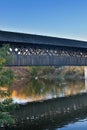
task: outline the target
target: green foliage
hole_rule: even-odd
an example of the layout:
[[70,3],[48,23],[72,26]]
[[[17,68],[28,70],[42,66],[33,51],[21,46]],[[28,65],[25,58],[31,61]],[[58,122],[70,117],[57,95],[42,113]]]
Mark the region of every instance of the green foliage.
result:
[[0,67],[2,67],[8,63],[11,59],[11,56],[9,56],[9,47],[10,47],[7,43],[5,46],[4,44],[2,48],[0,48]]
[[8,52],[9,52],[9,45],[5,45],[1,48],[0,49],[0,96],[1,100],[0,101],[0,125],[14,124],[15,121],[14,120],[10,114],[11,111],[15,109],[16,106],[13,103],[12,99],[10,99],[10,93],[9,88],[13,80],[14,76],[13,72],[4,66],[11,60],[11,58]]
[[11,84],[13,80],[14,76],[13,71],[9,70],[3,70],[0,74],[0,86],[7,86]]
[[39,68],[37,67],[32,67],[31,71],[30,72],[32,76],[37,76],[38,74],[38,72]]
[[33,67],[29,67],[29,71],[31,75],[31,76],[35,77],[36,76],[42,76],[47,75],[54,72],[55,68],[54,67],[44,66],[35,66]]
[[[12,99],[8,98],[10,99],[5,99],[4,101],[0,102],[0,111],[5,112],[9,112],[13,111],[16,107],[16,106],[17,105],[13,104]],[[8,108],[8,106],[9,106],[9,107]]]
[[84,68],[82,67],[67,67],[63,73],[65,79],[68,80],[76,80],[82,78],[80,77],[84,77]]
[[27,69],[29,73],[29,77],[30,76],[33,78],[42,79],[40,78],[44,79],[48,79],[53,80],[53,79],[56,80],[54,79],[65,80],[63,79],[68,80],[70,79],[73,80],[71,79],[75,80],[84,78],[84,67],[82,66],[83,67],[74,66],[76,67],[72,66],[68,67],[70,66],[66,67],[68,66],[64,67],[60,67],[46,66],[36,66],[32,67],[28,67],[28,69]]
[[10,123],[10,124],[14,124],[15,122],[11,115],[10,116],[8,112],[2,112],[4,113],[0,112],[0,124],[6,125]]

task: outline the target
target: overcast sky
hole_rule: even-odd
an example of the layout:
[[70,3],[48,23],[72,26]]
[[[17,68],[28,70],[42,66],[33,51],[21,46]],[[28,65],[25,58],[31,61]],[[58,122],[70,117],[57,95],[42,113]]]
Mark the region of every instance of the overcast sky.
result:
[[65,37],[73,39],[76,39],[87,40],[87,0],[0,0],[0,30],[5,30],[31,33],[35,34],[48,35],[60,37]]

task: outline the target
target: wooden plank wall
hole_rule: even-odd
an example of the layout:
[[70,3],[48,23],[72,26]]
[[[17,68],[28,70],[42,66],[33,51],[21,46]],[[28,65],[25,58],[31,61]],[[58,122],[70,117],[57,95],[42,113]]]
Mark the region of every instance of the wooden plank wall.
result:
[[13,55],[13,59],[12,60],[8,65],[9,66],[86,66],[87,64],[87,58],[85,57],[80,57],[66,56],[48,56],[34,55],[29,55],[31,56],[27,55]]

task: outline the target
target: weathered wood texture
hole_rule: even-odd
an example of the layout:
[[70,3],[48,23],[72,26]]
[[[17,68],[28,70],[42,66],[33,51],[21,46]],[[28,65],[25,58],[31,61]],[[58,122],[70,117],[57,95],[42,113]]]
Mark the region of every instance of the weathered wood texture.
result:
[[14,32],[4,31],[0,31],[0,47],[4,44],[9,44],[11,48],[10,49],[9,54],[12,55],[13,55],[13,61],[8,64],[8,65],[13,66],[86,66],[87,64],[87,42],[83,41],[69,39],[61,38],[46,36],[37,35],[31,34],[20,33]]
[[7,65],[12,66],[87,66],[87,58],[83,57],[77,57],[69,56],[71,57],[65,56],[46,56],[32,55],[31,56],[27,55],[13,55],[13,60]]

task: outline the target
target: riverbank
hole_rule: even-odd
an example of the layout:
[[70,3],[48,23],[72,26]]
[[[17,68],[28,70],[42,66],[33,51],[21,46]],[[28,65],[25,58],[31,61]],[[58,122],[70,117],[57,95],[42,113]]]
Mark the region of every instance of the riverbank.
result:
[[40,78],[52,80],[60,79],[63,80],[63,79],[68,80],[75,80],[84,79],[84,67],[44,67],[46,66],[42,67],[41,66],[37,67],[10,67],[11,71],[12,69],[15,75],[15,79],[18,80],[23,80],[25,78],[32,78],[36,79]]

